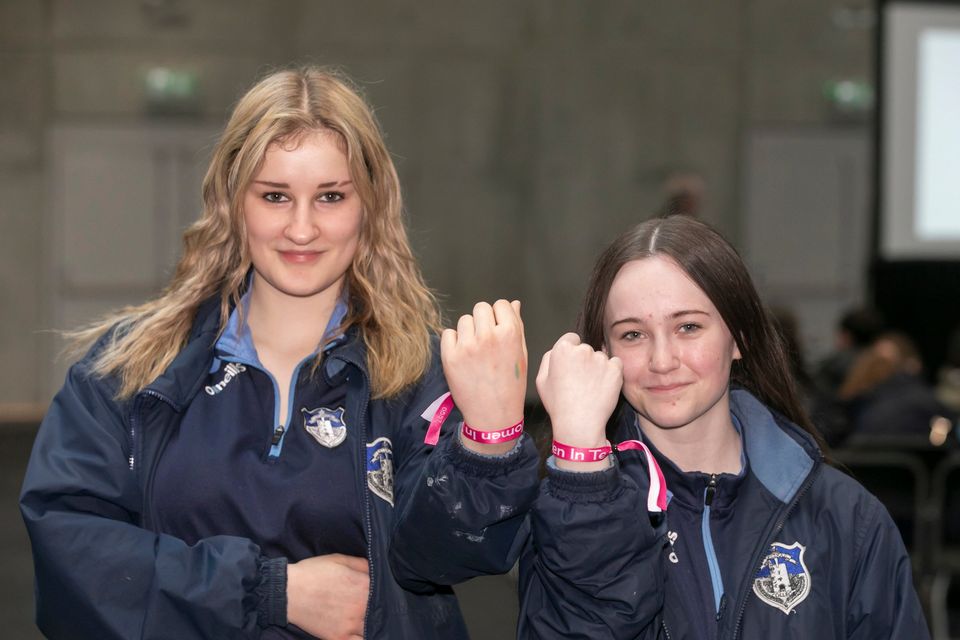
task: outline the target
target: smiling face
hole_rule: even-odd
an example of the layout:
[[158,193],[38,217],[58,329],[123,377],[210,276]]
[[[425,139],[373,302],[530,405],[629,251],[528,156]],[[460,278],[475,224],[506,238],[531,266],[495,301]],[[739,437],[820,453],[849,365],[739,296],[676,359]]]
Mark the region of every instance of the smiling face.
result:
[[272,143],[267,147],[262,164],[244,194],[243,207],[247,243],[255,274],[256,287],[266,286],[272,294],[302,298],[322,296],[333,302],[339,294],[358,245],[363,211],[362,203],[352,183],[346,156],[336,133],[323,130],[306,132],[291,139]]
[[656,255],[626,263],[615,276],[607,301],[604,320],[605,340],[609,355],[619,357],[623,363],[623,394],[639,415],[643,428],[673,429],[688,426],[698,430],[730,425],[728,386],[732,361],[740,358],[740,353],[731,334],[714,305],[707,296],[672,259]]

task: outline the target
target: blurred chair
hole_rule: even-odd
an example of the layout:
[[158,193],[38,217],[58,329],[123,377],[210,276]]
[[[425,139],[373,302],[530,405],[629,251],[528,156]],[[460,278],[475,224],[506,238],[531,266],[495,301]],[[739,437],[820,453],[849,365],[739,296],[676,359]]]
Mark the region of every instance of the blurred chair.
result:
[[960,453],[955,453],[941,462],[934,471],[932,482],[931,512],[932,516],[931,525],[932,536],[930,573],[932,577],[930,589],[930,619],[934,640],[945,640],[951,637],[950,620],[948,604],[948,594],[954,575],[960,573]]

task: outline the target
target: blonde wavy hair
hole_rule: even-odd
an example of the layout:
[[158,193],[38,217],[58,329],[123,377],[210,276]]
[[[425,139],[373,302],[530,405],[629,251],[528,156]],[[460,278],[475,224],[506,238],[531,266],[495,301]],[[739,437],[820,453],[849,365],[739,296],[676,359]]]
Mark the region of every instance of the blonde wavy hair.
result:
[[398,176],[374,115],[353,84],[338,72],[324,68],[308,67],[274,72],[259,81],[239,100],[213,153],[203,184],[203,213],[183,235],[183,252],[171,281],[160,296],[139,306],[127,307],[86,328],[68,334],[79,350],[107,333],[109,338],[93,360],[94,373],[119,376],[118,398],[131,397],[161,374],[185,345],[200,303],[219,295],[221,333],[240,297],[251,265],[242,210],[243,195],[261,165],[269,144],[290,140],[307,131],[326,130],[337,133],[344,146],[352,180],[364,206],[358,249],[348,270],[345,285],[349,293],[348,312],[340,329],[356,325],[365,344],[374,397],[391,397],[426,373],[431,357],[430,337],[439,329],[440,321],[436,299],[424,282],[406,235]]

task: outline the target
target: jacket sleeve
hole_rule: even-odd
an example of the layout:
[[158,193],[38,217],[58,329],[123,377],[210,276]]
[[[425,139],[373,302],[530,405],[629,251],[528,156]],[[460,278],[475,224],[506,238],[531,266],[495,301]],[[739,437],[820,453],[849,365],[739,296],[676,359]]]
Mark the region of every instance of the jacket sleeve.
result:
[[521,640],[567,638],[588,640],[658,638],[663,603],[665,524],[653,525],[646,507],[646,487],[641,487],[616,464],[608,470],[592,473],[569,473],[555,468],[550,460],[548,475],[530,515],[531,536],[520,562],[520,616],[517,635]]
[[448,390],[438,358],[411,399],[404,402],[405,419],[397,436],[395,486],[396,519],[390,545],[390,564],[395,578],[405,588],[416,591],[431,590],[434,585],[452,585],[479,575],[505,573],[514,565],[521,547],[518,535],[528,510],[537,494],[539,457],[532,441],[526,434],[522,436],[513,450],[502,456],[485,456],[466,450],[459,442],[460,420],[456,412],[448,418],[435,447],[423,443],[430,418],[423,415],[424,410]]
[[131,447],[122,407],[114,400],[110,380],[91,376],[82,363],[72,366],[65,385],[53,401],[36,437],[21,493],[20,506],[32,544],[36,578],[37,624],[47,638],[95,638],[99,639],[164,638],[259,637],[259,623],[286,622],[285,587],[285,559],[265,559],[251,540],[219,535],[190,546],[169,535],[159,535],[138,526],[142,502],[139,484],[128,460]]
[[849,599],[847,627],[849,640],[912,638],[916,640],[928,639],[930,635],[914,585],[910,559],[896,526],[883,505],[872,495],[860,507],[859,528],[857,532],[854,573]]

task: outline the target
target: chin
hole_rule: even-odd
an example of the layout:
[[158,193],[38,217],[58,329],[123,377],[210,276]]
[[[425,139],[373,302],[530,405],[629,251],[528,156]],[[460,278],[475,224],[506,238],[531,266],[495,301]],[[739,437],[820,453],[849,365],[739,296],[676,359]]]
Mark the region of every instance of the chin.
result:
[[647,418],[654,426],[660,429],[669,430],[681,428],[691,423],[694,417],[689,416],[662,416],[654,415]]
[[642,403],[638,405],[644,408],[637,412],[649,422],[655,426],[662,429],[675,429],[685,426],[693,421],[697,416],[690,408],[680,405],[673,407],[666,407],[659,403],[653,402],[651,403]]

